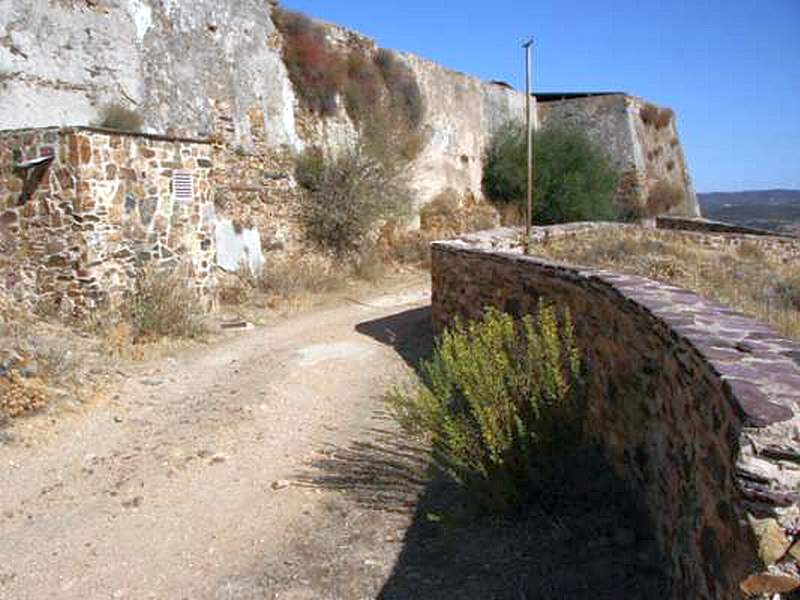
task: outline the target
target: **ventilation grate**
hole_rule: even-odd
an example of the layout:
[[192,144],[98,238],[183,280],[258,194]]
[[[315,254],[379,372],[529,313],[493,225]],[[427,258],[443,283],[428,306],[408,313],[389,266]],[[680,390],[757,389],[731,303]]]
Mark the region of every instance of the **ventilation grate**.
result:
[[193,178],[191,172],[180,170],[173,172],[172,181],[172,194],[174,200],[191,202],[194,197]]

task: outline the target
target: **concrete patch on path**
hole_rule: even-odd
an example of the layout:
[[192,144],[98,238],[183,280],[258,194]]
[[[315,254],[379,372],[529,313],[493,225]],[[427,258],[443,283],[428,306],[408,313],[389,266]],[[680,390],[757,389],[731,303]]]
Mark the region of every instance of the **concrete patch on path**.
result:
[[327,361],[360,358],[364,358],[375,353],[376,349],[368,344],[356,342],[335,342],[337,343],[319,344],[307,346],[296,351],[299,358],[299,365],[305,367],[310,367]]

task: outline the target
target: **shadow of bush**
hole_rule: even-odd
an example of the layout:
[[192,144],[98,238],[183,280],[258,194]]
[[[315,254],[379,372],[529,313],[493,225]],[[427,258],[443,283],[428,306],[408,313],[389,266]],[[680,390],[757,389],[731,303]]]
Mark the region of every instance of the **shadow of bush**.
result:
[[[499,599],[657,599],[670,597],[666,566],[668,562],[657,549],[653,529],[640,503],[623,482],[615,477],[599,450],[587,448],[556,458],[545,476],[532,484],[532,501],[516,514],[500,517],[483,514],[462,488],[431,465],[429,447],[398,432],[387,415],[377,414],[380,425],[370,430],[369,441],[356,441],[344,446],[329,446],[298,480],[299,484],[339,491],[362,507],[379,512],[397,512],[411,515],[411,526],[406,530],[401,552],[378,597],[387,600],[420,598]],[[414,368],[433,346],[428,308],[412,310],[357,326],[358,331],[391,346]]]

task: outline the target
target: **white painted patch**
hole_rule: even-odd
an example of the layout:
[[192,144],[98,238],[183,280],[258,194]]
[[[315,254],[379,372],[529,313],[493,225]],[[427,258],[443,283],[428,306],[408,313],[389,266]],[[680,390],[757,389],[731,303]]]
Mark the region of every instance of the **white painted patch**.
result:
[[313,345],[302,348],[296,351],[299,358],[298,364],[303,367],[310,367],[325,362],[334,360],[359,359],[369,356],[375,353],[375,348],[367,344],[354,342],[337,342],[339,343],[321,344]]
[[230,219],[221,219],[216,222],[215,231],[217,254],[217,264],[223,269],[230,272],[235,272],[245,263],[254,274],[260,272],[265,262],[261,246],[260,232],[255,228],[237,230]]
[[296,128],[296,119],[294,107],[295,103],[295,97],[293,89],[287,73],[286,77],[282,78],[280,82],[280,91],[281,95],[280,110],[280,118],[285,134],[288,139],[289,145],[299,152],[302,152],[305,148],[305,144],[298,134]]
[[141,44],[147,32],[152,25],[152,8],[143,0],[128,0],[128,11],[135,25],[137,32],[137,38]]

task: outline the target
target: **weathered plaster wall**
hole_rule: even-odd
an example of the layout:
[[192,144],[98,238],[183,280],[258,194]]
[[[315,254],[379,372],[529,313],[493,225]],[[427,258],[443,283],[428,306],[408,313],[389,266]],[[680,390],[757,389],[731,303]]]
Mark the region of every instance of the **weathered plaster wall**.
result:
[[[423,126],[428,142],[413,165],[414,183],[423,204],[448,188],[462,195],[472,194],[482,198],[483,157],[494,133],[508,121],[524,121],[525,107],[525,95],[509,88],[481,81],[475,78],[449,70],[433,62],[411,55],[402,55],[417,77],[425,102],[426,112]],[[536,101],[532,99],[532,112]]]
[[263,125],[273,146],[299,144],[294,121],[294,98],[280,54],[267,0],[197,0],[192,2],[148,0],[93,1],[45,0],[0,0],[0,130],[47,126],[85,126],[97,119],[99,107],[108,102],[121,102],[143,114],[148,131],[187,137],[205,137],[213,133],[216,118],[226,118],[232,125],[228,141],[246,146],[251,139],[248,112],[256,108],[265,114]]
[[699,206],[679,138],[675,119],[661,129],[643,122],[640,109],[646,104],[644,100],[621,94],[609,94],[543,102],[538,103],[539,121],[544,126],[550,123],[566,124],[584,130],[597,144],[606,149],[616,165],[625,176],[623,191],[644,204],[650,191],[659,180],[678,186],[685,193],[685,202],[671,211],[670,214],[693,217],[700,217]]
[[[518,245],[519,232],[506,230],[433,245],[433,320],[440,330],[457,315],[474,319],[489,305],[518,314],[534,312],[540,297],[571,310],[588,367],[587,424],[590,434],[605,448],[611,464],[637,490],[650,510],[659,542],[671,560],[674,599],[731,599],[744,597],[741,586],[756,585],[750,577],[770,568],[800,586],[795,558],[800,552],[796,543],[800,514],[800,447],[795,430],[800,423],[800,344],[786,340],[768,327],[679,288],[600,270],[584,270],[492,248],[512,248]],[[558,227],[537,233],[561,235]],[[573,235],[579,227],[570,227],[565,234]]]
[[[0,130],[48,126],[86,126],[96,121],[103,104],[119,102],[143,115],[147,132],[214,139],[245,160],[238,168],[233,160],[225,162],[239,171],[239,183],[222,184],[223,205],[234,211],[237,200],[250,197],[234,218],[268,227],[265,215],[283,212],[263,234],[267,246],[289,244],[290,209],[279,210],[273,205],[277,195],[293,201],[286,180],[292,173],[286,156],[310,144],[339,148],[357,135],[343,108],[333,117],[322,119],[307,113],[296,98],[281,58],[282,39],[270,19],[270,3],[265,0],[201,0],[197,2],[145,0],[101,1],[0,0]],[[410,170],[422,204],[450,187],[460,193],[481,193],[481,159],[492,132],[506,120],[523,118],[524,95],[510,89],[486,83],[412,55],[400,55],[416,73],[427,108],[423,127],[429,142]],[[330,26],[331,41],[344,50],[358,47],[377,52],[375,41],[342,27]],[[254,194],[268,206],[259,208],[251,199]],[[265,185],[263,171],[270,175]]]
[[[398,53],[397,58],[411,68],[420,89],[425,108],[421,129],[426,142],[422,150],[410,167],[412,184],[418,195],[418,204],[423,205],[449,188],[462,196],[472,195],[482,197],[482,166],[484,154],[493,135],[501,126],[510,121],[523,121],[525,112],[525,94],[511,88],[487,82],[447,68],[434,62],[409,53]],[[337,112],[332,116],[322,119],[314,117],[298,106],[301,136],[310,144],[330,147],[342,146],[357,139],[357,132],[340,101]],[[335,25],[328,25],[328,38],[333,47],[345,53],[357,49],[372,58],[379,48],[376,41],[351,30]],[[536,100],[532,98],[531,103],[534,119],[536,112]]]
[[[212,145],[198,140],[161,138],[156,136],[127,135],[116,132],[74,128],[17,131],[0,133],[0,228],[12,245],[3,252],[5,286],[27,303],[47,301],[70,313],[91,306],[108,295],[130,288],[140,264],[150,262],[181,261],[191,268],[193,286],[211,286],[215,251],[213,229],[215,218],[210,182]],[[54,158],[32,196],[20,205],[25,173],[14,165],[50,152]],[[185,200],[174,194],[173,174],[178,170],[191,177],[193,194]]]

